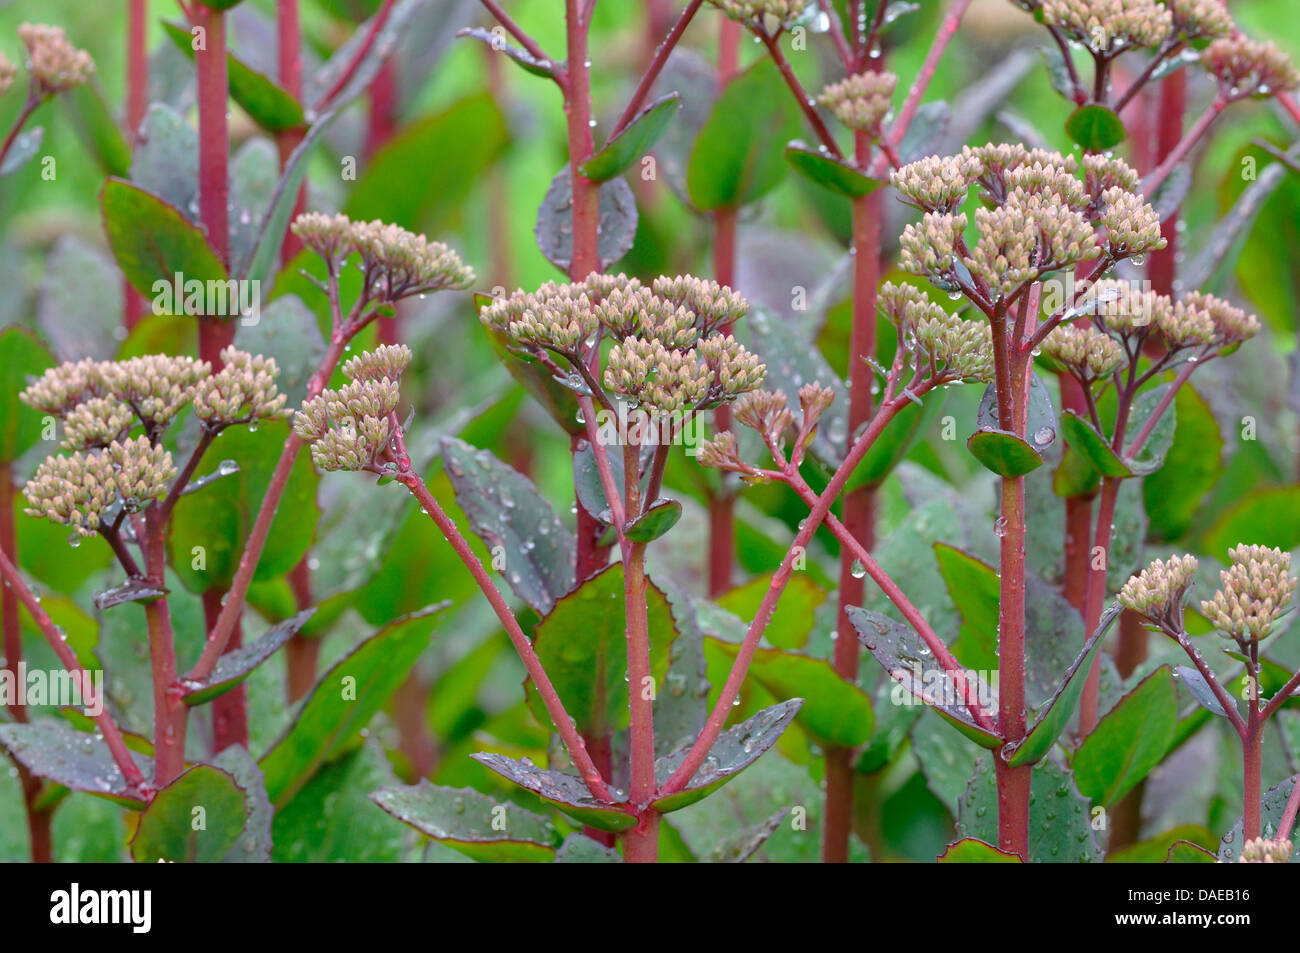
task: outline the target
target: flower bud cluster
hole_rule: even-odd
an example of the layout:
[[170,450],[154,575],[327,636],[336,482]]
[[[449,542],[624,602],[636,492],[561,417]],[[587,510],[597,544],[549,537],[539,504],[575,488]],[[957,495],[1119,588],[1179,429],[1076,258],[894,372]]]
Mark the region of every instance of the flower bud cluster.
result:
[[95,64],[89,53],[71,45],[62,27],[24,23],[18,27],[18,35],[27,51],[29,71],[36,88],[44,95],[52,95],[70,90],[87,83],[95,71]]
[[873,137],[879,137],[883,123],[891,108],[891,102],[897,83],[897,76],[888,72],[865,71],[825,87],[818,99],[819,103],[833,112],[840,122],[852,130],[867,133]]
[[1290,91],[1300,88],[1300,74],[1287,56],[1271,42],[1255,42],[1241,35],[1216,39],[1201,54],[1202,63],[1217,79],[1222,93],[1232,99],[1260,96],[1265,97],[1277,92]]
[[1096,53],[1113,54],[1129,47],[1157,47],[1168,37],[1173,27],[1173,16],[1169,9],[1153,0],[1043,0],[1042,9],[1045,21]]
[[1183,606],[1186,593],[1195,578],[1198,562],[1194,556],[1188,555],[1180,557],[1174,554],[1167,562],[1156,559],[1145,569],[1130,578],[1121,589],[1117,599],[1121,605],[1170,634],[1177,635],[1183,631]]
[[1296,581],[1290,574],[1290,553],[1262,546],[1241,544],[1228,551],[1232,562],[1228,569],[1220,572],[1221,587],[1212,599],[1201,603],[1202,612],[1220,630],[1241,644],[1263,640],[1291,600]]
[[162,447],[152,445],[146,436],[112,442],[104,449],[46,458],[23,488],[27,514],[72,526],[80,536],[93,536],[102,524],[120,511],[135,512],[165,496],[176,471],[170,454]]

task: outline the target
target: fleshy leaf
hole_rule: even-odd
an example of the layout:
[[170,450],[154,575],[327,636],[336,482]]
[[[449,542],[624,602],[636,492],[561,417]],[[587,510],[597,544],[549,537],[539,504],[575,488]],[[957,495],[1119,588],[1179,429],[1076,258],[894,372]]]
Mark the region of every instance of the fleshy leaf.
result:
[[648,543],[665,535],[680,520],[683,511],[680,503],[672,499],[661,498],[648,507],[646,511],[625,526],[625,536],[631,543]]
[[650,151],[680,108],[682,99],[678,93],[671,93],[655,100],[634,118],[618,135],[614,137],[579,167],[583,175],[593,182],[604,182],[618,175]]
[[1127,132],[1119,116],[1105,106],[1094,104],[1087,104],[1079,107],[1067,120],[1065,128],[1070,138],[1086,150],[1094,152],[1103,152],[1112,148],[1124,140]]
[[[602,184],[599,189],[598,255],[602,268],[608,268],[624,257],[631,249],[637,232],[638,215],[635,197],[626,181],[616,177]],[[570,171],[566,168],[555,176],[539,208],[534,233],[539,247],[546,259],[562,271],[568,272],[572,261],[573,245],[572,210],[572,183]]]
[[976,430],[967,441],[968,449],[985,468],[1004,478],[1020,477],[1038,468],[1043,462],[1042,456],[1026,441],[1013,433],[999,430]]
[[199,227],[190,222],[177,208],[132,184],[116,179],[108,179],[101,192],[100,199],[104,223],[110,246],[120,267],[135,290],[150,299],[154,296],[153,285],[158,280],[172,282],[177,273],[183,274],[187,281],[225,281],[228,275]]
[[1018,855],[1005,852],[981,840],[967,837],[950,844],[936,860],[940,863],[1023,863]]
[[[109,799],[128,807],[139,808],[145,803],[138,793],[130,790],[105,741],[90,734],[76,731],[48,722],[0,724],[0,746],[15,760],[35,775],[75,791],[80,791]],[[152,765],[142,757],[131,755],[145,778],[152,777]]]
[[212,674],[201,683],[186,684],[185,705],[192,706],[205,703],[232,689],[240,683],[302,628],[315,612],[313,608],[303,611],[273,626],[259,638],[221,656]]
[[881,185],[880,181],[866,176],[848,163],[802,141],[795,141],[786,145],[785,158],[795,170],[813,182],[839,195],[852,198],[868,195]]
[[509,803],[501,803],[471,788],[457,789],[432,785],[427,779],[421,779],[417,785],[384,788],[371,794],[371,799],[386,812],[429,837],[479,862],[549,862],[554,859],[560,835],[548,819]]
[[1060,419],[1062,432],[1072,448],[1076,449],[1101,476],[1120,478],[1132,476],[1132,472],[1116,454],[1107,440],[1093,428],[1091,424],[1071,410],[1065,410]]
[[[207,863],[221,861],[235,847],[248,819],[244,793],[231,775],[211,765],[200,764],[186,770],[158,792],[142,813],[131,844],[132,858],[139,863],[168,862]],[[202,810],[203,825],[195,825],[196,810]]]
[[[682,790],[656,799],[653,803],[659,812],[667,813],[681,809],[702,799],[725,784],[747,768],[775,744],[804,704],[804,699],[794,698],[759,712],[745,721],[721,733],[697,771]],[[690,749],[684,749],[657,760],[655,773],[657,784],[661,785],[682,765]]]
[[582,780],[576,776],[537,767],[527,760],[517,760],[493,753],[478,753],[471,756],[477,761],[550,804],[581,823],[602,830],[617,832],[625,831],[637,823],[636,817],[622,805],[606,804],[594,798]]
[[1075,778],[1081,792],[1098,804],[1112,806],[1147,775],[1164,757],[1173,738],[1178,718],[1177,700],[1170,668],[1161,666],[1121,699],[1115,707],[1102,718],[1076,751],[1072,762]]

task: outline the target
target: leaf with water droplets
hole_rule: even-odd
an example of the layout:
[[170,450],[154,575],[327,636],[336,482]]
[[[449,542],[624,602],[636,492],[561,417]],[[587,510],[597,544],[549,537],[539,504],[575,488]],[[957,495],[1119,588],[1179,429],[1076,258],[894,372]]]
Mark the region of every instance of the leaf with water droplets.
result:
[[790,813],[789,807],[782,807],[762,822],[743,828],[714,847],[704,861],[711,863],[743,863],[750,859],[772,836]]
[[[794,698],[761,711],[719,735],[700,767],[682,790],[656,799],[653,803],[658,812],[667,813],[681,809],[706,797],[742,772],[775,744],[804,704],[804,699]],[[684,748],[655,762],[656,783],[661,786],[684,762],[691,748]]]
[[[1279,829],[1284,812],[1292,790],[1300,775],[1296,775],[1269,789],[1262,797],[1260,815],[1261,835],[1265,837],[1275,837]],[[1231,829],[1222,837],[1218,853],[1218,860],[1222,862],[1237,862],[1243,840],[1243,820],[1239,817]],[[1290,860],[1291,864],[1300,861],[1300,839],[1293,836],[1292,841],[1295,846]]]
[[1075,110],[1066,121],[1065,129],[1070,138],[1086,150],[1094,152],[1103,152],[1114,147],[1124,140],[1127,134],[1123,123],[1119,116],[1105,106],[1093,104],[1086,104]]
[[0,177],[5,177],[19,170],[38,153],[44,137],[44,127],[37,126],[19,134],[14,139],[6,156],[0,166]]
[[416,785],[384,788],[370,794],[371,800],[386,812],[425,835],[479,862],[551,862],[561,837],[549,820],[508,802],[500,802],[469,787],[458,789],[433,785],[425,778]]
[[[605,270],[620,260],[631,250],[637,232],[638,215],[635,197],[625,179],[616,177],[599,186],[598,256],[601,268]],[[573,247],[573,199],[571,173],[566,167],[554,177],[539,209],[534,232],[537,243],[544,256],[559,269],[567,273],[572,263]]]
[[575,832],[567,836],[555,854],[555,863],[623,863],[623,859],[617,850],[605,846],[583,834]]
[[[773,648],[759,648],[752,659],[746,679],[754,679],[777,698],[798,697],[806,699],[797,718],[799,724],[823,745],[856,748],[870,739],[874,726],[874,714],[870,697],[858,687],[840,677],[827,660]],[[733,661],[741,648],[738,644],[711,638],[705,640],[706,656],[716,652]]]
[[[144,805],[143,797],[128,787],[120,769],[102,738],[46,722],[0,724],[0,746],[16,761],[35,775],[70,789],[103,797],[125,806],[138,809]],[[153,767],[147,760],[133,753],[132,757],[144,777],[151,777]]]
[[[1163,466],[1165,457],[1173,442],[1176,425],[1176,404],[1171,402],[1157,421],[1149,437],[1133,457],[1125,460],[1133,474],[1144,475],[1156,472]],[[1136,435],[1146,424],[1173,383],[1168,382],[1142,392],[1137,398],[1130,413],[1128,433]]]
[[[858,607],[847,607],[845,613],[857,632],[859,640],[897,683],[916,700],[911,703],[929,705],[963,734],[984,748],[1000,748],[1003,740],[991,731],[977,725],[968,709],[965,698],[950,675],[936,660],[932,651],[914,629],[885,615]],[[992,717],[996,714],[995,694],[975,670],[963,670],[967,692],[974,694],[976,703]]]
[[1174,670],[1175,676],[1189,692],[1199,705],[1220,717],[1229,718],[1228,713],[1200,671],[1193,667],[1184,665],[1177,665]]
[[[607,567],[558,600],[552,611],[537,624],[533,638],[537,655],[580,733],[597,738],[627,727],[629,687],[627,680],[628,658],[624,598],[624,576],[622,563]],[[636,692],[651,690],[656,694],[664,690],[671,646],[678,632],[665,594],[652,583],[646,585],[652,686],[632,686]],[[550,724],[550,716],[530,683],[527,702],[541,724]]]
[[1023,863],[1022,859],[1016,854],[1005,852],[981,840],[967,837],[950,844],[936,860],[940,863]]
[[474,531],[490,550],[500,547],[504,557],[503,575],[515,594],[544,616],[553,610],[557,600],[573,589],[575,538],[529,479],[485,450],[478,450],[457,438],[444,436],[441,445],[445,469],[455,491],[457,503],[465,512]]
[[625,525],[625,535],[630,543],[648,543],[666,534],[680,520],[683,510],[679,502],[665,498],[661,498],[652,504],[639,516]]
[[[131,842],[132,857],[138,863],[167,862],[209,863],[221,861],[235,847],[249,817],[243,791],[230,774],[211,765],[200,764],[186,770],[167,785],[159,790],[143,812]],[[204,823],[195,824],[200,809]]]
[[360,732],[400,685],[431,638],[434,622],[432,615],[448,605],[443,603],[393,621],[349,652],[322,675],[303,704],[291,726],[260,761],[270,799],[277,809],[285,805],[322,765],[357,746],[361,740]]
[[[1096,841],[1091,822],[1090,804],[1078,791],[1070,773],[1050,758],[1038,764],[1032,775],[1029,810],[1029,839],[1028,860],[1032,863],[1101,863],[1104,855]],[[956,831],[959,838],[974,838],[990,844],[998,844],[998,795],[991,755],[981,758],[959,806]]]
[[619,832],[627,830],[636,825],[637,819],[625,803],[608,804],[593,797],[585,783],[576,776],[537,767],[528,760],[517,760],[493,753],[472,754],[473,759],[535,795],[581,823],[604,831]]
[[141,578],[132,578],[119,585],[96,593],[93,598],[93,604],[101,611],[119,605],[132,602],[154,602],[166,596],[169,591],[164,587],[155,586]]
[[213,764],[229,774],[243,791],[246,810],[246,821],[237,841],[223,859],[223,863],[269,863],[271,859],[273,810],[266,792],[262,771],[243,745],[232,745],[219,753],[213,760]]
[[221,656],[212,674],[200,683],[186,683],[186,692],[183,699],[187,707],[203,704],[229,691],[237,686],[302,628],[315,612],[315,608],[309,608],[273,626],[259,638]]

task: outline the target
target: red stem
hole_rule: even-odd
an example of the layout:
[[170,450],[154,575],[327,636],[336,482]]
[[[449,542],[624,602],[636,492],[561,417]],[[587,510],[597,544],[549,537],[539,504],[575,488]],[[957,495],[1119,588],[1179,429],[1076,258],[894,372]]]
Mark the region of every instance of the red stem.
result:
[[[1106,594],[1106,579],[1115,510],[1121,481],[1117,478],[1105,477],[1102,482],[1092,547],[1087,555],[1089,569],[1087,594],[1084,615],[1084,638],[1090,637],[1099,625]],[[1087,736],[1095,727],[1099,717],[1099,692],[1100,656],[1096,656],[1090,668],[1084,686],[1079,708],[1079,736]]]
[[522,631],[514,615],[455,523],[446,514],[418,475],[408,469],[396,478],[406,486],[434,522],[471,573],[488,600],[520,657],[572,759],[593,796],[607,803],[614,803],[613,797],[595,766],[582,740],[527,637]]
[[[624,552],[624,592],[627,645],[630,728],[630,800],[640,815],[640,822],[624,837],[625,857],[628,862],[655,862],[657,858],[658,824],[657,814],[649,805],[655,794],[654,680],[652,676],[644,562],[646,545],[640,543],[628,546]],[[625,506],[627,514],[639,514],[641,510],[639,466],[640,447],[629,442],[624,448],[625,486]]]
[[[168,603],[166,598],[144,604],[148,634],[155,707],[154,755],[155,761],[155,784],[160,788],[170,783],[184,770],[185,746],[188,710],[184,702],[179,682],[173,631]],[[147,582],[160,588],[165,586],[165,525],[160,521],[159,507],[155,504],[146,511],[144,541]]]
[[[904,395],[884,403],[865,431],[861,434],[811,510],[773,577],[730,670],[728,677],[700,735],[677,770],[660,788],[660,795],[679,792],[694,776],[704,761],[726,722],[762,636],[793,571],[793,564],[799,553],[804,552],[814,533],[824,520],[853,472],[885,427],[910,400]],[[930,388],[922,384],[911,392],[920,397]]]
[[1204,135],[1217,117],[1227,106],[1228,100],[1219,95],[1211,104],[1192,127],[1169,153],[1162,162],[1140,185],[1142,194],[1149,197],[1154,194],[1172,171],[1186,156],[1195,145]]
[[577,0],[566,0],[566,33],[569,64],[569,88],[565,98],[572,194],[572,229],[573,245],[569,276],[572,281],[582,281],[587,275],[601,270],[598,248],[599,228],[599,186],[582,175],[578,167],[593,154],[593,138],[591,125],[590,70],[588,63],[588,24],[581,20]]
[[[302,99],[301,33],[299,11],[299,0],[277,0],[277,35],[278,77],[281,87],[296,100]],[[293,152],[302,141],[304,133],[300,128],[277,132],[276,139],[281,171],[284,171]],[[287,225],[281,248],[281,261],[287,264],[302,250],[302,244]],[[300,185],[290,218],[290,223],[306,210],[306,182]]]
[[[248,746],[247,692],[245,683],[241,682],[234,688],[212,700],[213,736],[213,750],[218,753],[234,745]],[[220,614],[224,591],[219,587],[204,591],[202,601],[206,628],[211,630]],[[242,644],[242,627],[237,623],[227,646],[227,652],[236,651]]]
[[836,158],[843,158],[843,154],[838,144],[812,103],[809,96],[798,79],[780,47],[778,38],[758,30],[757,34],[764,44],[809,124],[822,144]]
[[[197,4],[195,13],[205,36],[204,48],[195,52],[199,124],[199,213],[209,244],[218,259],[227,270],[230,266],[229,233],[229,179],[228,76],[225,13]],[[214,371],[221,368],[220,352],[233,341],[236,324],[226,316],[213,315],[199,318],[199,358],[212,364]]]
[[[656,49],[652,59],[622,114],[609,135],[610,139],[618,135],[636,116],[642,108],[649,93],[672,52],[676,47],[687,27],[702,4],[703,0],[690,0],[665,39]],[[723,35],[729,27],[738,33],[739,24],[728,20],[723,23]]]

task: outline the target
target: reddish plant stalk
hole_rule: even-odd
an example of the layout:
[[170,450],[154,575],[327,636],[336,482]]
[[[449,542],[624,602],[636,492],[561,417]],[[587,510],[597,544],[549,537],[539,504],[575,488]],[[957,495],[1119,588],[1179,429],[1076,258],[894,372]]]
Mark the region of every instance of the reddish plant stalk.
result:
[[[277,37],[278,77],[280,86],[296,100],[302,99],[301,33],[299,11],[299,0],[277,0]],[[293,152],[301,142],[304,134],[302,128],[277,132],[276,139],[281,171],[283,172]],[[281,248],[281,262],[288,263],[303,249],[299,240],[287,226]],[[305,181],[299,188],[290,218],[291,222],[305,211],[307,189]]]
[[[126,139],[133,147],[137,141],[140,127],[146,114],[148,90],[147,15],[148,0],[127,0],[127,68]],[[144,298],[123,277],[123,323],[128,331],[132,329],[145,311]]]
[[[213,735],[213,751],[219,752],[234,745],[248,746],[247,690],[246,684],[242,682],[212,701]],[[218,586],[203,592],[202,601],[206,628],[211,629],[220,615],[224,590]],[[227,651],[236,651],[242,644],[242,626],[237,623],[228,644]]]
[[593,153],[593,144],[588,41],[588,23],[581,19],[578,0],[566,0],[566,36],[568,56],[568,91],[565,99],[572,195],[572,252],[569,273],[571,281],[582,281],[587,275],[601,270],[598,246],[599,220],[599,184],[589,181],[578,169]]
[[[43,863],[52,862],[51,811],[40,809],[36,803],[42,788],[42,782],[19,763],[18,770],[23,795],[29,835],[32,862]],[[18,598],[9,585],[0,590],[0,615],[2,619],[5,668],[17,684],[18,667],[22,660],[22,645]],[[15,490],[11,465],[5,462],[0,467],[0,548],[11,562],[17,563],[14,505]],[[16,700],[8,707],[16,722],[25,723],[28,719],[26,706]]]
[[[166,598],[144,604],[148,634],[154,693],[155,719],[154,744],[155,773],[154,784],[160,788],[170,783],[184,770],[185,747],[188,709],[184,702],[179,680],[172,624]],[[144,542],[147,582],[159,588],[165,588],[165,525],[160,518],[159,507],[153,504],[146,512],[144,519]]]
[[328,107],[334,98],[339,95],[350,82],[361,64],[365,59],[392,12],[397,0],[385,0],[383,5],[372,20],[366,36],[353,58],[336,81],[315,106],[317,113]]
[[[225,268],[230,268],[229,235],[229,177],[228,78],[225,13],[200,4],[195,7],[198,27],[203,30],[204,48],[195,51],[199,126],[199,213],[208,241],[216,256]],[[205,316],[199,319],[199,358],[212,364],[214,371],[221,368],[220,352],[234,340],[235,323],[224,316]]]
[[[291,703],[306,696],[315,683],[320,651],[320,639],[296,633],[286,645],[287,676],[287,696]],[[301,611],[312,606],[311,576],[308,557],[304,557],[289,573],[288,581],[294,596],[296,608]],[[207,628],[212,629],[213,625],[210,621]]]
[[[876,193],[852,200],[853,253],[853,293],[849,375],[848,433],[855,433],[872,415],[874,402],[871,390],[874,371],[868,359],[875,359],[877,345],[876,306],[880,269],[882,203],[880,195]],[[827,749],[826,800],[822,860],[829,863],[847,863],[852,821],[855,774],[852,749],[833,747]],[[853,685],[858,682],[860,647],[855,631],[844,610],[862,603],[865,589],[862,573],[855,567],[856,557],[847,547],[840,548],[839,609],[832,665],[839,676]],[[853,536],[868,550],[874,547],[875,493],[865,486],[846,495],[843,504],[843,522]],[[865,138],[858,134],[858,164],[865,166],[870,160]]]
[[1258,680],[1256,680],[1249,702],[1249,718],[1243,744],[1243,844],[1261,836],[1263,721],[1261,717],[1258,693]]
[[[734,494],[724,481],[718,495],[710,494],[708,502],[710,523],[708,571],[708,594],[716,598],[731,589],[735,559]],[[736,283],[737,242],[737,209],[728,207],[714,211],[714,278],[719,284],[734,288]],[[718,85],[720,92],[735,74],[738,63],[740,24],[727,18],[719,26]],[[724,404],[715,411],[714,428],[719,432],[730,429],[731,423],[730,407]],[[730,333],[729,325],[723,332]]]
[[[1102,482],[1097,511],[1096,527],[1092,546],[1088,554],[1089,575],[1084,617],[1085,638],[1090,636],[1098,627],[1106,595],[1106,579],[1115,510],[1121,480],[1107,476]],[[1098,659],[1094,659],[1086,678],[1079,708],[1079,735],[1084,737],[1094,729],[1099,717],[1099,687],[1100,665]]]

